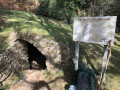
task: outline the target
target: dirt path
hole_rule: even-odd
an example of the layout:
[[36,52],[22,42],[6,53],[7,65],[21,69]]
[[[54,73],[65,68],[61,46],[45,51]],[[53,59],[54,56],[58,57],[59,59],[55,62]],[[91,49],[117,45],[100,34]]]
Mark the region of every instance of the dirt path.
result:
[[45,76],[44,73],[46,71],[34,70],[27,70],[26,69],[25,74],[26,79],[24,81],[20,81],[20,82],[13,86],[11,86],[10,90],[64,90],[64,87],[65,83],[63,79],[58,77],[57,78],[53,78],[48,76]]
[[49,87],[45,81],[44,80],[45,76],[44,78],[43,71],[35,70],[27,70],[26,69],[25,74],[26,79],[23,81],[22,81],[9,89],[12,90],[48,90],[50,89],[46,89]]

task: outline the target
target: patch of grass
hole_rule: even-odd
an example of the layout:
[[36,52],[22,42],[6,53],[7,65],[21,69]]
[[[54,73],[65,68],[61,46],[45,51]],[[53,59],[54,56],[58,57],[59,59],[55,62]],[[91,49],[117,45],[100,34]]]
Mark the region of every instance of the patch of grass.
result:
[[[1,22],[6,24],[1,25],[2,31],[0,33],[5,34],[9,32],[14,31],[24,32],[28,31],[32,33],[38,34],[49,37],[50,38],[56,41],[61,41],[65,42],[69,40],[72,40],[72,30],[70,26],[68,25],[66,25],[61,22],[56,21],[52,19],[46,18],[47,17],[36,16],[35,14],[31,13],[24,12],[18,11],[12,11],[0,10],[0,11],[2,15],[0,15],[1,21],[3,17],[4,19],[5,17],[5,22],[4,20]],[[62,38],[59,38],[60,37]]]
[[7,36],[1,35],[0,33],[0,53],[2,53],[7,46],[8,46],[6,42]]
[[24,76],[23,72],[17,72],[12,76],[16,79],[14,79],[14,84],[18,83],[19,82],[21,81],[19,80],[25,80],[25,76]]
[[8,84],[4,84],[2,87],[0,84],[0,90],[9,90],[10,85]]

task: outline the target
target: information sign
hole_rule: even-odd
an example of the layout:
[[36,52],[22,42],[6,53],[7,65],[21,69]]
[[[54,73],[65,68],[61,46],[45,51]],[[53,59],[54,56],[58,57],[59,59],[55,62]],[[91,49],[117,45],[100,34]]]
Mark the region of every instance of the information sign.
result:
[[73,33],[73,40],[76,41],[84,42],[89,43],[93,43],[107,45],[110,40],[112,40],[111,45],[115,44],[114,43],[114,37],[116,25],[116,22],[117,16],[105,16],[103,17],[76,17],[74,18]]

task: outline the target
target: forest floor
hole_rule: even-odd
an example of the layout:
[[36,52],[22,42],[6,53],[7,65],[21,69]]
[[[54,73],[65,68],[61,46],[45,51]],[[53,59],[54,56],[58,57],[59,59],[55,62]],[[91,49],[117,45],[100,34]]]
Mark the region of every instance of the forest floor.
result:
[[[48,38],[55,40],[56,42],[60,41],[61,42],[65,42],[69,44],[72,52],[73,50],[74,52],[74,43],[72,39],[72,24],[71,26],[63,23],[64,22],[59,22],[59,21],[44,17],[40,16],[36,16],[35,14],[27,12],[12,10],[14,11],[2,10],[4,9],[0,10],[0,54],[4,52],[4,50],[8,47],[7,43],[7,39],[9,35],[9,33],[13,31],[24,32],[29,32],[42,35],[47,37]],[[4,85],[5,90],[9,89],[12,90],[64,90],[64,88],[66,84],[72,84],[71,79],[72,78],[66,77],[65,78],[65,74],[68,72],[70,72],[72,73],[71,69],[72,65],[66,72],[66,73],[64,72],[60,69],[60,72],[54,73],[55,72],[50,72],[47,70],[40,71],[38,70],[32,70],[20,71],[19,73],[12,76],[5,82],[4,81]],[[106,79],[102,87],[103,90],[120,90],[120,44],[120,34],[118,33],[115,34],[115,39],[114,46],[112,46],[112,55],[109,62],[108,67],[106,74]],[[80,43],[80,68],[85,67],[85,66],[88,67],[93,68],[96,74],[96,77],[100,77],[100,75],[97,75],[97,71],[99,74],[101,71],[103,49],[104,45],[88,44],[84,43]],[[66,81],[66,78],[70,78],[68,79]],[[75,52],[71,53],[73,54]],[[99,80],[99,78],[96,79]]]

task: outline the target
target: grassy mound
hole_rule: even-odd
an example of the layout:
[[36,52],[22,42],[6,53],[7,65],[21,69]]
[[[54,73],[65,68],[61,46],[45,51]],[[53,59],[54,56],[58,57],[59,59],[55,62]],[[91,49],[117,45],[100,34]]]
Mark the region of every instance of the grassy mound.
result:
[[70,26],[66,25],[61,22],[56,21],[52,19],[47,18],[39,16],[34,15],[36,14],[30,13],[19,11],[14,11],[0,10],[0,34],[8,34],[8,32],[15,31],[24,32],[28,31],[32,33],[43,35],[53,39],[56,41],[63,41],[65,42],[69,40],[72,40],[72,30]]

